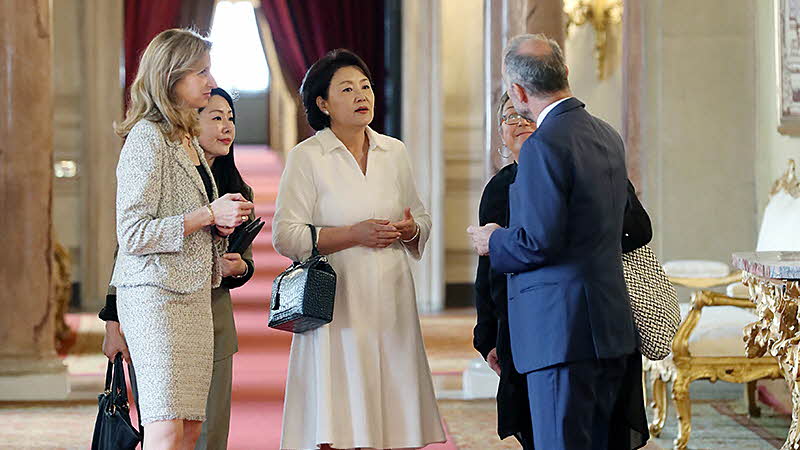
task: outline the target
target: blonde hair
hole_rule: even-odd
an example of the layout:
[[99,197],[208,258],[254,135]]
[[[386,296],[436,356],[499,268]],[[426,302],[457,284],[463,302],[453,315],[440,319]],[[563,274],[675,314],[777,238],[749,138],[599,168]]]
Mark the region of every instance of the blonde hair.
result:
[[179,108],[175,91],[175,87],[179,80],[194,69],[197,62],[210,51],[211,43],[194,31],[186,29],[169,29],[158,34],[148,45],[142,55],[137,73],[130,89],[130,100],[125,119],[119,124],[115,124],[115,132],[124,139],[136,123],[143,119],[159,124],[164,134],[172,141],[179,140],[184,133],[198,135],[198,118],[197,111],[191,108],[185,109]]

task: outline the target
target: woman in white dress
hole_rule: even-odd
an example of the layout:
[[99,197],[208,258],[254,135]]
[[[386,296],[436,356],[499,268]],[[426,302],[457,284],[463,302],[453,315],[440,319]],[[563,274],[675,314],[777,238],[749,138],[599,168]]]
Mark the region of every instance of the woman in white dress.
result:
[[374,97],[369,70],[359,57],[347,50],[333,50],[314,64],[307,72],[300,90],[308,120],[317,133],[290,150],[280,185],[273,228],[273,244],[278,252],[296,261],[309,257],[312,247],[308,223],[318,229],[318,247],[338,273],[333,322],[308,333],[293,335],[283,417],[282,449],[420,448],[430,443],[445,441],[421,334],[409,257],[420,259],[431,229],[431,219],[417,195],[407,152],[402,142],[369,129],[373,117]]

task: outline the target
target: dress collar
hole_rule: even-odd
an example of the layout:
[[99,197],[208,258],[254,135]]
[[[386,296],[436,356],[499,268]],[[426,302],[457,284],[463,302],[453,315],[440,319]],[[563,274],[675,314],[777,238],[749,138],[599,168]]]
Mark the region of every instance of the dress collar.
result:
[[[330,127],[327,127],[314,134],[322,146],[324,152],[327,153],[337,149],[346,149],[346,146],[342,143],[331,129]],[[380,149],[384,150],[388,149],[387,143],[384,136],[367,127],[366,131],[369,146],[367,151],[371,151],[375,149]]]

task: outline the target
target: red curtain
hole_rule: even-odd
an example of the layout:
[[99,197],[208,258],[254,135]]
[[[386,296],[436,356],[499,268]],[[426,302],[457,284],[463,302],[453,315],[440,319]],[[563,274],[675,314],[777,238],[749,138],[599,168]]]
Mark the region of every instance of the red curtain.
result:
[[129,98],[129,89],[136,75],[141,54],[153,38],[162,31],[178,26],[181,10],[182,0],[125,0],[125,7],[124,53],[125,61],[125,103],[126,109]]
[[384,1],[366,0],[261,0],[261,7],[269,25],[286,80],[291,87],[298,88],[307,69],[318,59],[329,51],[338,48],[347,48],[358,54],[365,62],[371,71],[376,88],[376,112],[372,127],[382,132],[385,114],[383,88],[386,72],[384,57]]
[[205,35],[209,32],[209,28],[212,18],[215,0],[125,0],[124,22],[125,30],[124,40],[125,64],[125,106],[127,107],[129,96],[129,89],[136,75],[141,54],[153,38],[159,33],[167,29],[179,27],[190,27]]

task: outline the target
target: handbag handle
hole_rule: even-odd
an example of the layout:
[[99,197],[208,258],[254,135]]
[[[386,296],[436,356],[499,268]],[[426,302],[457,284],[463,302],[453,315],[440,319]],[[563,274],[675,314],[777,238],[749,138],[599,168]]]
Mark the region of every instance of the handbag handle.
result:
[[316,229],[313,225],[309,224],[307,225],[309,228],[311,233],[312,241],[312,252],[311,257],[319,256],[319,253],[317,244],[317,240]]
[[127,393],[127,389],[121,353],[117,353],[113,365],[113,379],[111,387],[112,404],[117,405],[118,399],[122,398],[127,405],[128,398]]
[[[294,262],[291,267],[279,275],[275,295],[275,301],[271,309],[274,310],[278,310],[280,306],[280,286],[284,277],[293,269],[297,266],[303,263],[300,262]],[[316,230],[314,226],[310,224],[307,225],[311,233],[312,247],[311,259],[312,258],[320,256],[317,245],[317,241]]]
[[111,393],[111,390],[112,376],[114,364],[110,359],[108,362],[105,380],[104,393],[109,394]]
[[[113,365],[114,379],[110,389],[112,398],[111,404],[116,407],[118,399],[122,398],[125,405],[128,406],[128,399],[127,386],[123,364],[122,353],[118,352],[115,356]],[[141,410],[139,406],[138,392],[134,399],[136,404],[138,424],[138,430],[142,443],[144,439],[144,430],[141,421]],[[106,381],[107,391],[109,390],[108,386],[110,381],[110,373],[112,364],[109,360],[109,366],[107,372]]]

